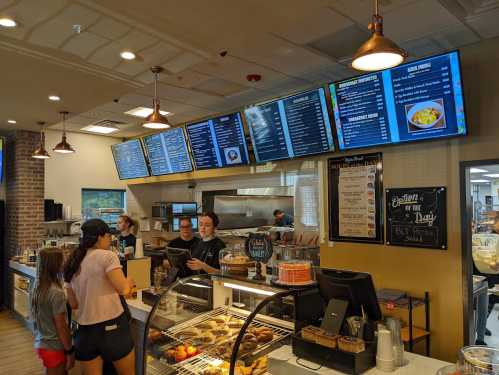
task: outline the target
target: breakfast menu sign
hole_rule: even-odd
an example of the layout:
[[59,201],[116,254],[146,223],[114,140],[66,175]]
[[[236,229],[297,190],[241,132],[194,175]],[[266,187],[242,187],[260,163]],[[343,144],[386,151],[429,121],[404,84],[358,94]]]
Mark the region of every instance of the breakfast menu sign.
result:
[[446,216],[446,187],[424,187],[422,188],[412,188],[386,189],[387,221],[387,244],[398,246],[409,246],[426,248],[447,249]]
[[329,159],[328,164],[329,199],[330,240],[356,242],[362,242],[383,243],[382,198],[382,157],[380,153]]
[[338,189],[339,197],[339,235],[345,237],[376,238],[375,203],[375,194],[374,183],[376,172],[376,166],[372,165],[362,166],[340,168]]

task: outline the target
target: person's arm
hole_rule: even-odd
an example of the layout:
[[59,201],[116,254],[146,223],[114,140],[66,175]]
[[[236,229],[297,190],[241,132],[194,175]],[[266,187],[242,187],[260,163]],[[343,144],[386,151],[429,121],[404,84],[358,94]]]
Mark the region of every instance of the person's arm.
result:
[[67,315],[66,298],[63,291],[61,290],[51,294],[50,302],[52,307],[52,313],[54,325],[59,339],[66,353],[66,365],[67,369],[71,369],[74,365],[74,358],[72,338],[68,323],[66,319]]
[[73,290],[70,285],[71,284],[67,284],[65,285],[67,297],[68,298],[68,302],[72,310],[77,310],[78,308],[78,302],[75,294]]
[[121,295],[128,295],[135,284],[131,278],[126,278],[121,268],[116,268],[107,272],[106,275],[116,291],[118,293]]
[[193,258],[187,261],[187,265],[189,269],[197,271],[201,270],[209,274],[218,272],[218,269],[212,267],[206,263],[196,258]]

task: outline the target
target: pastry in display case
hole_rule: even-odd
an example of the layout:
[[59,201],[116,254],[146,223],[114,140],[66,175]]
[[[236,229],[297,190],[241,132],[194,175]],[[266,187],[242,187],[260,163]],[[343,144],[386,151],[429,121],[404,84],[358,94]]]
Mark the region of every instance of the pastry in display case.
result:
[[[224,276],[202,274],[178,280],[164,292],[153,307],[146,324],[145,347],[145,374],[175,373],[192,375],[203,374],[229,374],[230,360],[237,350],[234,374],[264,374],[267,370],[267,359],[266,355],[285,343],[289,344],[294,330],[294,323],[269,316],[263,307],[252,317],[254,305],[247,301],[258,300],[257,308],[276,296],[285,291],[266,284],[257,284],[253,282]],[[237,337],[242,336],[239,343]]]
[[469,346],[461,349],[459,357],[458,370],[457,374],[462,375],[499,375],[499,349],[482,346]]

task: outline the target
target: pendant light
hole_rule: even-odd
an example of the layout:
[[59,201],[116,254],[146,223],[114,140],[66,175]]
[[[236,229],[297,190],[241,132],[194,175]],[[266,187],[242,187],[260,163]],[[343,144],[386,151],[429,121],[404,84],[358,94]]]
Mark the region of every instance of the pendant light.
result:
[[363,71],[376,71],[394,67],[402,63],[407,56],[407,52],[398,46],[394,42],[383,35],[383,17],[379,15],[378,0],[374,0],[375,10],[372,21],[367,27],[372,33],[371,37],[358,49],[353,58],[352,68]]
[[59,143],[53,148],[54,152],[65,154],[74,153],[75,151],[72,147],[67,141],[66,136],[66,117],[69,113],[66,111],[61,111],[60,113],[62,116],[63,129],[62,138],[61,142]]
[[33,152],[32,157],[38,159],[47,159],[51,157],[45,148],[45,137],[44,128],[45,122],[41,121],[38,121],[37,124],[41,127],[40,134],[40,143],[37,149]]
[[148,116],[143,124],[143,127],[153,129],[166,129],[171,127],[170,123],[166,117],[160,113],[160,104],[157,93],[157,86],[159,73],[164,70],[159,66],[154,66],[150,69],[154,75],[154,91],[153,108],[153,112]]

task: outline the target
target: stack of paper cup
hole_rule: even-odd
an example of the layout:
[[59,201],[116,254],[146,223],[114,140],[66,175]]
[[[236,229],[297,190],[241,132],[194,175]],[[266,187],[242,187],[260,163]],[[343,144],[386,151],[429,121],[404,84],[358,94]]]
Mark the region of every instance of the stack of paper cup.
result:
[[387,328],[380,328],[378,331],[378,341],[376,363],[377,369],[384,372],[393,372],[396,368],[395,364],[391,330],[390,332]]
[[144,257],[143,248],[143,242],[142,238],[138,238],[136,239],[135,254],[135,258],[140,258]]

